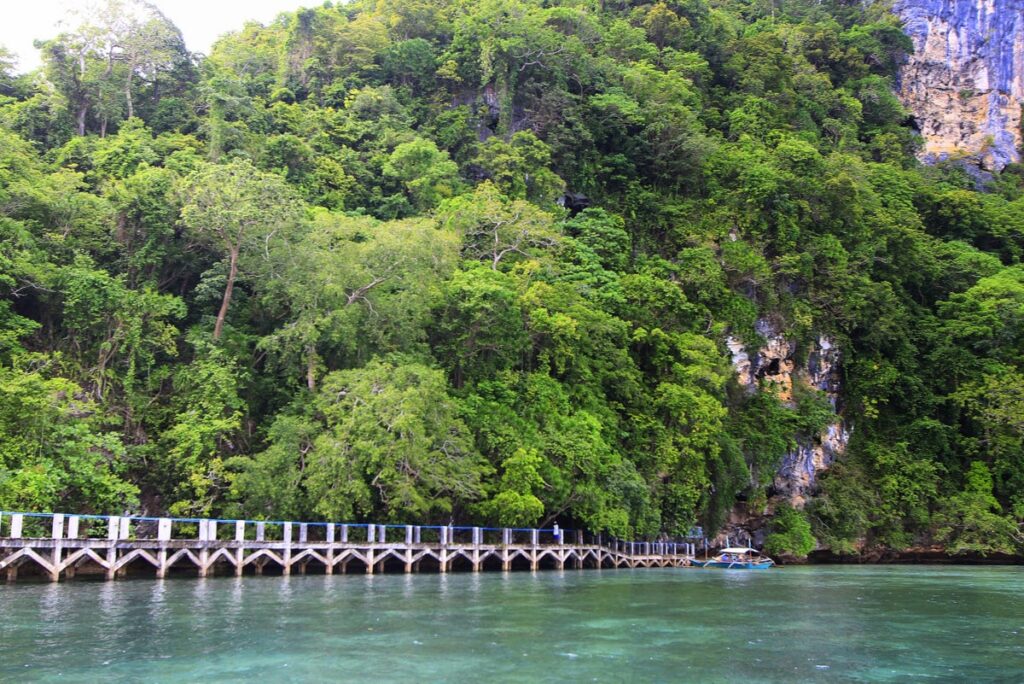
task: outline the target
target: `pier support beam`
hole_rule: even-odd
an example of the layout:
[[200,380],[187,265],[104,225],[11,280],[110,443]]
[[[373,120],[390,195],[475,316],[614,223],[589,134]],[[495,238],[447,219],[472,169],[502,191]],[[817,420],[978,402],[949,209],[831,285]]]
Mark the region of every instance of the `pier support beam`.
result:
[[64,514],[54,514],[52,521],[51,536],[55,543],[51,553],[51,570],[48,576],[52,582],[58,582],[60,578],[60,568],[62,560],[62,541],[64,534]]
[[119,535],[119,528],[120,518],[116,517],[110,517],[107,519],[108,525],[108,540],[109,544],[106,555],[106,580],[113,580],[116,575],[115,567],[117,556],[116,546]]
[[241,545],[245,540],[245,522],[240,520],[235,522],[235,542],[241,544],[235,550],[234,556],[235,572],[235,576],[242,576],[244,567],[244,551]]
[[325,530],[326,540],[328,545],[325,556],[327,560],[325,568],[325,575],[333,575],[334,571],[334,561],[335,553],[334,549],[335,539],[335,525],[332,523],[328,523]]
[[285,548],[284,548],[282,556],[283,564],[282,574],[286,576],[291,575],[291,562],[292,550],[291,546],[292,542],[292,522],[283,522],[283,535]]

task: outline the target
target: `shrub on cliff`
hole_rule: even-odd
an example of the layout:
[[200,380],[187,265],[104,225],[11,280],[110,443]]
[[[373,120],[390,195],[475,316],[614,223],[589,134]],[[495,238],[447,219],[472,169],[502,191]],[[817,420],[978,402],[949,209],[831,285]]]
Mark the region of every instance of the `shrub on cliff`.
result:
[[804,558],[816,545],[816,541],[811,531],[811,525],[804,514],[788,505],[784,505],[777,509],[770,528],[771,532],[765,541],[764,550],[772,556],[783,555]]

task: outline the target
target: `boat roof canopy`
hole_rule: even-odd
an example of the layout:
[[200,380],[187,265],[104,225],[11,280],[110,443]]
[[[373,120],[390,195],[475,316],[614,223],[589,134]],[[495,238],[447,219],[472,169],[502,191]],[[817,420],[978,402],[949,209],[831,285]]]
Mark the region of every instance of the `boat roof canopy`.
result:
[[754,549],[746,547],[734,547],[730,548],[726,548],[721,550],[722,553],[754,553],[758,552]]

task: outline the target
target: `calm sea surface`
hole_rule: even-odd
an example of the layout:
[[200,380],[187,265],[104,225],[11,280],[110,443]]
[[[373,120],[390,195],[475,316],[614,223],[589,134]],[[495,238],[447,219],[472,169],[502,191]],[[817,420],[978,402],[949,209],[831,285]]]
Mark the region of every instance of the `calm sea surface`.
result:
[[1024,568],[862,567],[794,567],[763,572],[704,570],[625,570],[459,574],[218,578],[0,585],[0,682],[384,681],[403,682],[586,681],[617,682],[733,681],[1024,681]]

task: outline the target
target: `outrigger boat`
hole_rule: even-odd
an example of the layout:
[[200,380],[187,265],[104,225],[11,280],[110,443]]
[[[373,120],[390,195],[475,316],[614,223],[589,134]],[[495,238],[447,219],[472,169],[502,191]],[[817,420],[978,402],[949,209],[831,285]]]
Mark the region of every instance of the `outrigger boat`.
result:
[[690,563],[697,567],[733,569],[753,569],[757,570],[768,569],[774,565],[774,561],[770,558],[762,555],[754,549],[745,547],[724,548],[714,558],[702,560],[695,559]]

